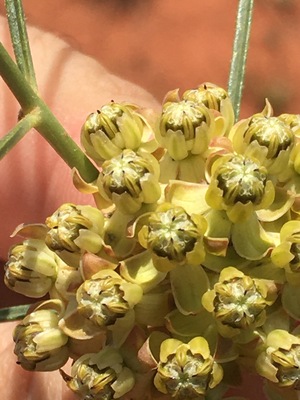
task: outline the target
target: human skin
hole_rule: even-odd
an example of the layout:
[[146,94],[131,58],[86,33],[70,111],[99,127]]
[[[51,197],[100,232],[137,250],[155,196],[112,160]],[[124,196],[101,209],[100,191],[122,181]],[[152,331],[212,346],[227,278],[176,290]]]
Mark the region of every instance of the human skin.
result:
[[[29,32],[39,89],[42,97],[75,141],[79,143],[80,128],[87,115],[111,100],[133,102],[145,107],[157,107],[158,105],[152,96],[141,88],[110,74],[96,61],[74,50],[66,43],[53,34],[29,27]],[[14,242],[9,236],[17,225],[23,222],[43,222],[62,202],[93,203],[93,198],[82,195],[73,188],[70,169],[59,157],[45,140],[37,133],[32,131],[0,162],[0,185],[1,189],[0,204],[1,215],[0,248],[0,256],[6,259],[8,248]],[[0,327],[0,378],[1,396],[7,400],[35,400],[42,399],[71,400],[77,398],[67,389],[58,372],[48,373],[33,373],[25,371],[17,364],[13,353],[12,332],[15,323],[2,323]],[[1,136],[15,125],[19,108],[1,79],[0,84],[0,104]],[[0,15],[0,38],[6,47],[9,43],[5,18]],[[4,293],[1,287],[1,297],[10,295],[8,291]],[[5,300],[13,302],[13,298]]]
[[[157,107],[159,106],[152,96],[141,88],[112,75],[101,66],[98,62],[75,51],[66,43],[53,34],[29,27],[29,33],[40,93],[65,128],[79,144],[80,127],[87,115],[111,100],[133,102],[145,107]],[[0,181],[1,189],[0,204],[1,208],[0,255],[5,259],[9,246],[15,241],[8,237],[17,225],[23,222],[42,222],[63,202],[72,201],[79,203],[92,203],[92,198],[81,195],[73,188],[69,169],[48,144],[33,130],[0,162]],[[16,364],[16,359],[13,353],[12,333],[15,323],[5,323],[0,325],[0,379],[1,395],[7,400],[41,400],[72,400],[77,398],[67,389],[58,372],[44,373],[34,373],[25,371]],[[16,122],[19,107],[1,80],[0,83],[0,96],[1,135],[5,134]],[[6,47],[10,45],[4,17],[0,16],[0,37]],[[258,388],[251,397],[263,400]],[[249,393],[248,389],[244,388],[245,392]]]

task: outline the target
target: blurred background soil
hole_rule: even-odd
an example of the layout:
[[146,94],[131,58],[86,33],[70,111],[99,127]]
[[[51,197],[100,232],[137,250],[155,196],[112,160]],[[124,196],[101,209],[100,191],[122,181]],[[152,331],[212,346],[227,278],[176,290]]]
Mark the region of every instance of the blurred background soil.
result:
[[[110,71],[143,87],[153,94],[161,102],[167,91],[178,87],[182,92],[206,81],[216,83],[226,89],[231,57],[238,0],[230,0],[151,0],[23,0],[28,23],[56,33],[81,51],[97,59]],[[300,45],[300,2],[296,0],[255,0],[254,14],[241,115],[244,118],[263,109],[266,96],[270,100],[276,115],[284,112],[299,113],[300,93],[298,86],[300,71],[299,49]],[[17,295],[13,303],[25,303],[29,301]],[[2,306],[6,305],[4,292],[2,299]],[[3,4],[0,4],[0,11],[3,11]]]
[[[48,30],[57,32],[84,52],[96,58],[110,70],[124,78],[140,85],[156,96],[160,102],[167,91],[178,87],[183,91],[208,80],[226,88],[231,57],[237,7],[237,0],[147,0],[39,0],[23,0],[29,23],[37,24]],[[255,0],[253,24],[250,41],[250,46],[241,116],[245,117],[263,109],[265,96],[271,101],[276,115],[285,112],[299,113],[299,95],[298,85],[300,70],[299,44],[300,40],[300,2],[296,0]],[[80,35],[74,34],[79,29]]]

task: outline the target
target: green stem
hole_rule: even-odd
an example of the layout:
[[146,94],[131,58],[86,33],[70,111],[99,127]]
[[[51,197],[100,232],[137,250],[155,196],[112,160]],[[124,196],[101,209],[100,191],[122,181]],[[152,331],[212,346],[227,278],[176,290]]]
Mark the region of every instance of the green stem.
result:
[[244,86],[244,80],[247,56],[248,52],[249,40],[252,20],[253,8],[253,0],[240,0],[239,3],[236,24],[236,28],[233,48],[233,52],[229,76],[228,88],[228,92],[233,104],[236,121],[239,117],[243,86]]
[[22,0],[6,0],[5,4],[11,37],[12,42],[17,64],[20,70],[23,74],[33,89],[37,91],[37,86],[35,74],[30,49],[26,26],[25,22],[25,18],[22,5]]
[[40,113],[40,119],[36,126],[36,128],[71,168],[76,168],[83,179],[89,183],[96,179],[98,175],[98,171],[95,167],[85,155],[79,147],[68,134],[52,113],[48,107],[24,78],[22,74],[5,49],[0,42],[0,74],[20,104],[25,115],[31,112],[33,109],[38,108]]
[[37,125],[40,119],[40,115],[39,110],[34,109],[20,120],[14,128],[8,133],[0,139],[0,160],[21,140],[28,131]]
[[6,308],[0,309],[0,322],[14,321],[17,320],[23,319],[23,318],[26,314],[30,306],[31,305],[21,305],[17,306],[14,306]]

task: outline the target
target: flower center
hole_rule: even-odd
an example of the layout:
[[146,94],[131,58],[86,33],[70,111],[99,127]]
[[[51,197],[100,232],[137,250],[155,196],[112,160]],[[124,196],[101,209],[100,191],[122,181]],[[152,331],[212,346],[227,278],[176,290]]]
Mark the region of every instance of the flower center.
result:
[[111,277],[107,277],[103,279],[91,280],[86,280],[78,290],[77,295],[78,306],[77,307],[78,311],[84,316],[89,319],[97,325],[101,326],[105,326],[113,324],[117,318],[123,317],[129,309],[129,305],[123,298],[124,293],[120,288],[120,283],[117,283],[115,279]]
[[172,260],[182,261],[184,258],[187,252],[192,251],[199,235],[197,227],[184,210],[179,207],[175,207],[163,212],[154,213],[149,219],[149,228],[148,243],[150,247],[158,256],[165,257]]
[[166,134],[169,129],[173,131],[182,131],[183,134],[186,140],[192,140],[195,136],[195,129],[202,124],[203,121],[205,121],[205,117],[198,105],[190,101],[182,101],[178,102],[169,102],[164,105],[163,111],[160,124],[161,135],[166,137]]
[[228,325],[234,328],[245,328],[254,322],[256,317],[260,314],[265,307],[264,299],[257,289],[254,283],[246,282],[243,279],[238,278],[226,283],[221,283],[215,286],[216,294],[217,294],[214,303],[216,317],[221,320],[223,324]]
[[286,150],[294,141],[294,135],[292,131],[288,125],[284,122],[275,117],[256,116],[251,120],[249,128],[246,134],[251,136],[251,142],[255,140],[262,146],[266,147],[268,149],[267,158],[271,159],[277,157],[281,150]]
[[137,198],[142,190],[141,188],[140,179],[147,173],[149,173],[149,167],[146,160],[138,155],[132,150],[124,150],[120,155],[104,162],[102,166],[102,173],[101,182],[106,192],[109,196],[113,193],[121,194],[125,192],[129,193],[133,197]]
[[255,204],[259,204],[263,198],[267,176],[265,169],[249,159],[238,155],[221,165],[218,171],[217,179],[219,188],[223,190],[223,197],[226,204],[231,205],[240,202],[244,204],[250,201]]

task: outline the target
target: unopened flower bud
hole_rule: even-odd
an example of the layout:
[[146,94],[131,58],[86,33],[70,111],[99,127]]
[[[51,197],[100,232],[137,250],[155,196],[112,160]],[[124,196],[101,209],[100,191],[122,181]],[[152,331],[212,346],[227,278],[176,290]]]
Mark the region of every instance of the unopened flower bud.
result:
[[206,227],[206,222],[203,217],[196,215],[189,216],[182,207],[176,206],[166,203],[164,203],[157,208],[155,212],[151,213],[147,222],[139,232],[139,239],[142,246],[149,249],[155,257],[155,265],[157,269],[164,271],[174,268],[178,264],[199,264],[203,261],[205,254],[203,244],[203,237]]
[[221,157],[214,162],[212,169],[212,179],[206,195],[206,201],[212,208],[219,209],[225,209],[229,217],[234,223],[240,217],[245,220],[253,210],[266,208],[273,202],[275,194],[274,188],[272,183],[268,178],[268,174],[266,168],[262,166],[257,162],[247,157],[240,155],[233,154]]
[[11,248],[8,256],[8,260],[5,266],[5,284],[12,290],[23,295],[35,298],[43,297],[50,290],[54,283],[57,273],[58,266],[63,263],[56,254],[50,250],[42,240],[36,239],[26,239],[23,243],[15,245]]
[[135,212],[140,208],[143,203],[154,203],[159,199],[161,191],[160,186],[158,181],[159,177],[159,166],[157,160],[149,153],[139,154],[131,150],[125,149],[117,156],[104,162],[98,180],[98,186],[100,194],[107,199],[115,203],[118,209],[122,212],[130,214]]
[[176,339],[167,339],[162,342],[160,352],[160,360],[157,367],[157,372],[154,380],[154,384],[159,391],[169,395],[173,398],[178,400],[185,399],[202,399],[208,389],[213,388],[219,384],[223,377],[223,372],[222,367],[215,362],[211,354],[207,341],[202,337],[195,337],[189,343],[184,343]]
[[46,219],[46,224],[49,229],[45,239],[46,244],[54,251],[61,251],[65,250],[69,252],[80,252],[82,249],[96,254],[101,250],[103,241],[102,240],[104,225],[104,218],[102,212],[96,208],[86,205],[78,205],[67,203],[57,209],[54,214]]
[[98,353],[92,353],[86,354],[77,359],[73,365],[71,371],[71,376],[61,371],[63,378],[66,382],[69,388],[82,399],[105,400],[110,400],[120,398],[133,388],[135,381],[134,376],[130,369],[124,366],[122,357],[116,348],[109,347],[105,347]]
[[92,279],[87,280],[78,288],[76,297],[77,299],[77,309],[80,314],[91,321],[96,325],[101,327],[106,326],[113,325],[117,319],[125,316],[142,298],[142,290],[139,285],[127,282],[118,274],[112,270],[103,270],[93,276]]
[[[63,366],[68,359],[69,355],[67,347],[68,338],[58,326],[59,316],[58,308],[63,309],[62,303],[58,300],[51,300],[44,303],[49,305],[49,307],[40,305],[38,309],[27,315],[19,325],[15,329],[13,336],[15,347],[14,351],[18,358],[18,362],[24,369],[32,371],[53,371]],[[55,305],[51,309],[51,303]]]
[[91,157],[99,164],[106,160],[116,156],[125,148],[132,149],[138,149],[141,143],[145,123],[141,116],[136,111],[136,107],[128,104],[121,104],[112,102],[104,106],[99,110],[89,115],[82,129],[81,136],[81,142],[87,153]]

